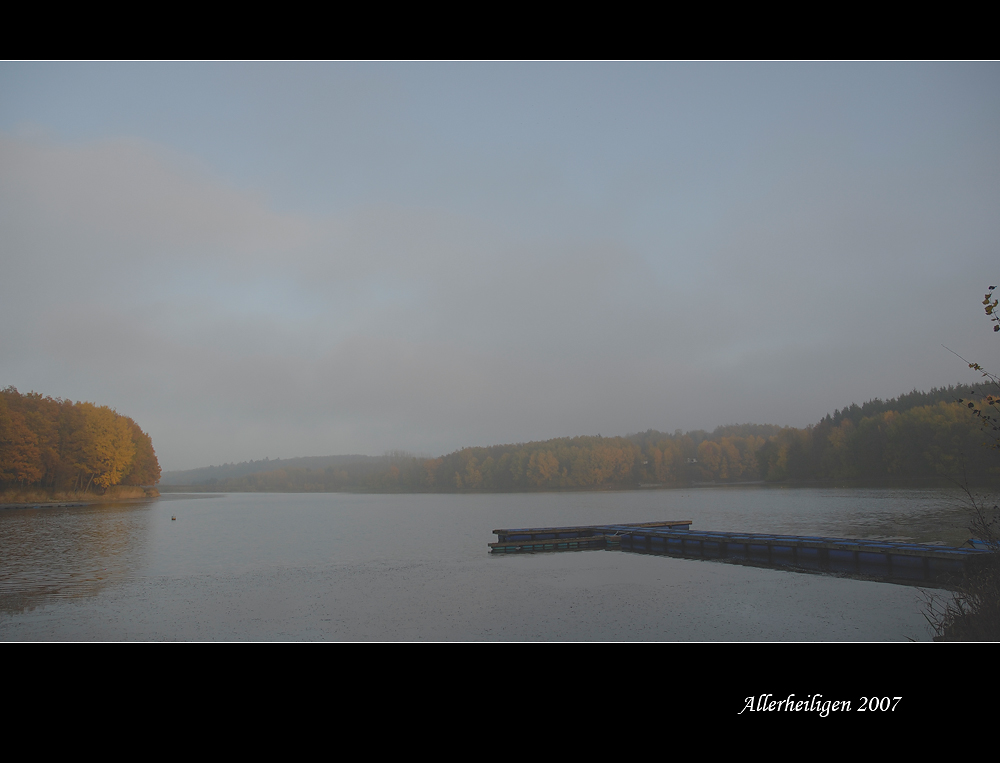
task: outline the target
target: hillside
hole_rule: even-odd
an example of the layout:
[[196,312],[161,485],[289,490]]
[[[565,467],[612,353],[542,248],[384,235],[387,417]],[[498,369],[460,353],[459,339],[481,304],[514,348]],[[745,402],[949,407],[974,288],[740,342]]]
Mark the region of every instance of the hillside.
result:
[[163,483],[223,491],[314,492],[343,491],[412,492],[487,492],[614,489],[756,482],[834,482],[842,484],[882,484],[889,481],[928,482],[965,478],[978,483],[1000,479],[996,462],[986,447],[980,422],[956,399],[973,397],[981,391],[978,386],[961,385],[923,392],[913,391],[888,400],[873,399],[861,405],[851,404],[802,429],[754,424],[729,425],[706,431],[664,433],[653,429],[622,437],[583,436],[542,441],[466,448],[435,458],[419,458],[398,452],[381,457],[343,456],[256,461],[167,474]]

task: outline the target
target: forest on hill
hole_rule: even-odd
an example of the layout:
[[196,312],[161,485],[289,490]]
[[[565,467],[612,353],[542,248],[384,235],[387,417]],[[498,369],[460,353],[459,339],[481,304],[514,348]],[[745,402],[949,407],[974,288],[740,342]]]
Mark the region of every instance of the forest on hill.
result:
[[40,488],[46,490],[101,492],[118,485],[144,486],[157,484],[160,477],[160,468],[150,437],[130,418],[117,413],[109,407],[48,397],[34,392],[20,394],[13,386],[0,390],[0,489]]
[[284,459],[273,459],[267,458],[237,463],[229,463],[185,470],[175,470],[164,472],[161,477],[161,485],[167,486],[176,485],[188,486],[195,485],[212,485],[251,474],[282,469],[303,470],[322,470],[347,464],[368,464],[372,470],[382,467],[383,457],[363,455],[335,455],[333,456],[303,457]]
[[302,491],[475,492],[616,489],[713,483],[826,481],[855,484],[874,484],[891,480],[964,479],[979,483],[1000,478],[1000,469],[988,450],[979,420],[958,400],[982,394],[982,385],[961,385],[847,406],[803,429],[753,424],[722,426],[714,430],[666,433],[653,430],[621,437],[585,436],[524,443],[465,448],[437,458],[420,458],[397,451],[381,457],[345,457],[322,468],[293,466],[291,459],[277,468],[258,468],[233,476],[217,475],[195,487],[201,490],[295,492]]

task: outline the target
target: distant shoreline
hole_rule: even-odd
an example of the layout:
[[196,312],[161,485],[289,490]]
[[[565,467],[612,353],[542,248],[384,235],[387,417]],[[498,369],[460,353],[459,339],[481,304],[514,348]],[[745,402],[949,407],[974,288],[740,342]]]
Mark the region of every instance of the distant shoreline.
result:
[[[877,480],[814,479],[810,480],[693,482],[676,484],[617,484],[589,487],[569,487],[515,488],[507,490],[438,488],[414,489],[392,489],[357,486],[334,489],[297,489],[280,486],[272,488],[239,488],[231,484],[159,485],[162,494],[243,494],[247,493],[266,494],[366,494],[411,495],[437,494],[446,495],[486,495],[556,493],[602,493],[695,490],[726,488],[792,489],[798,488],[845,489],[953,489],[962,487],[959,482],[940,476],[896,477]],[[1000,477],[993,475],[979,475],[979,479],[970,482],[969,487],[977,490],[1000,491]]]
[[0,509],[74,507],[96,504],[126,502],[159,497],[160,493],[156,487],[116,486],[103,495],[69,491],[52,492],[47,495],[39,489],[19,491],[15,490],[0,492]]

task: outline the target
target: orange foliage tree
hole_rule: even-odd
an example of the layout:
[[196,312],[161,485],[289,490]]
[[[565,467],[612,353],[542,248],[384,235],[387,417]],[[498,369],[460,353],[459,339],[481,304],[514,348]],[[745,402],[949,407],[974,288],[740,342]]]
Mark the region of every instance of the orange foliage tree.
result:
[[60,400],[34,393],[22,395],[12,386],[0,391],[0,486],[34,487],[87,490],[93,487],[103,490],[118,484],[149,485],[160,481],[160,468],[150,438],[134,421],[105,406]]

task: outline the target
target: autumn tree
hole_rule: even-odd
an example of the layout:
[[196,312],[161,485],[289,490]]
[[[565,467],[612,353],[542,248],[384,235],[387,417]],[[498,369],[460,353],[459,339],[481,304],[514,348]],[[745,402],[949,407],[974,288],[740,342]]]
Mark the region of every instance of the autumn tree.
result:
[[528,466],[528,479],[533,487],[543,487],[551,485],[559,473],[559,461],[551,451],[536,452],[531,455]]
[[22,395],[12,386],[0,391],[0,484],[53,489],[102,490],[121,483],[133,485],[155,484],[160,479],[160,469],[150,437],[132,420],[107,407],[52,398],[33,392]]
[[135,452],[130,467],[120,484],[131,485],[153,485],[160,481],[161,471],[150,437],[130,417],[124,417],[130,428],[131,439],[135,447]]
[[33,483],[41,479],[44,472],[42,468],[37,436],[29,427],[21,411],[9,409],[6,398],[10,395],[0,395],[0,482],[15,482],[21,485]]
[[131,438],[131,429],[127,420],[106,406],[97,407],[90,403],[83,403],[79,406],[83,417],[83,425],[78,438],[78,465],[89,478],[86,489],[92,484],[105,489],[120,482],[131,462],[136,450]]
[[[994,449],[1000,449],[1000,376],[993,372],[985,370],[979,363],[968,363],[970,369],[978,371],[986,381],[988,391],[971,400],[958,399],[960,403],[965,403],[979,420],[983,429],[989,436],[989,446]],[[1000,301],[992,295],[997,286],[990,286],[982,302],[986,314],[993,324],[993,332],[1000,332]]]

